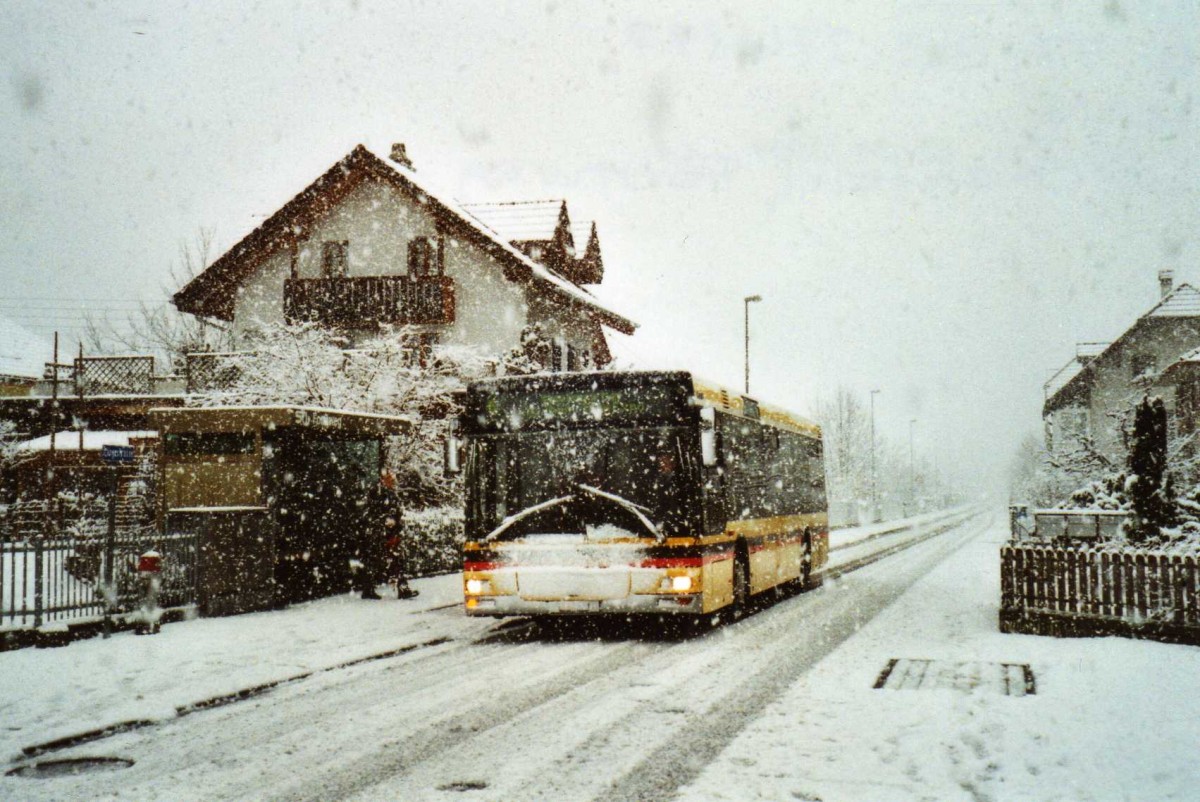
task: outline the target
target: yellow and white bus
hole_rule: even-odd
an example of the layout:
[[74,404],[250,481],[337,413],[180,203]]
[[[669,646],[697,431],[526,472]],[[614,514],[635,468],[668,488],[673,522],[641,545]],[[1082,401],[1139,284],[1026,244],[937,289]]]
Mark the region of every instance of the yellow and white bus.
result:
[[804,583],[828,561],[828,534],[821,432],[815,423],[747,397],[705,383],[684,372],[597,372],[501,378],[470,384],[448,458],[450,469],[465,468],[466,536],[463,577],[466,613],[478,616],[634,615],[643,613],[697,616],[744,609],[751,596],[788,583]]

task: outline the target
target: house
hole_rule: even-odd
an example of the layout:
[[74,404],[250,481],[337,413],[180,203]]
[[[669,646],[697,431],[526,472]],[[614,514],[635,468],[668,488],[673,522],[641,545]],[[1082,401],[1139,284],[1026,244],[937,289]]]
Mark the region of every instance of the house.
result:
[[602,281],[603,265],[596,227],[572,224],[565,200],[461,205],[419,179],[403,145],[395,145],[386,161],[359,145],[175,294],[173,300],[179,310],[232,328],[235,334],[273,323],[311,321],[334,327],[354,341],[368,337],[386,325],[406,326],[422,355],[436,343],[480,346],[488,354],[502,354],[521,344],[523,334],[536,328],[551,345],[541,359],[546,370],[579,370],[610,362],[605,329],[632,334],[637,324],[604,305],[584,286]]
[[1123,466],[1126,452],[1125,433],[1134,405],[1146,394],[1162,396],[1169,411],[1173,434],[1178,430],[1178,385],[1163,382],[1164,372],[1187,354],[1200,348],[1200,291],[1185,282],[1175,287],[1173,271],[1159,271],[1160,300],[1111,343],[1081,343],[1074,358],[1046,384],[1043,416],[1047,448],[1059,459],[1075,459]]

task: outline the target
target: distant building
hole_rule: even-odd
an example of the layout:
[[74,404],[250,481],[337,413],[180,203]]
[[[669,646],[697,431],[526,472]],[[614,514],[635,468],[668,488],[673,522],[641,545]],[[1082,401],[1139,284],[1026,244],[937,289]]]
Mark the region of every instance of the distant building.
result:
[[360,145],[175,294],[174,303],[181,311],[232,326],[235,334],[269,323],[312,321],[338,329],[355,341],[372,335],[383,325],[409,326],[422,353],[437,343],[475,345],[498,355],[520,344],[526,331],[536,326],[550,345],[542,358],[546,370],[580,370],[610,362],[605,328],[631,335],[637,325],[605,305],[583,286],[601,282],[604,267],[595,225],[572,225],[565,200],[462,205],[432,190],[418,178],[402,144],[394,146],[390,160],[381,159]]
[[[1101,458],[1117,466],[1124,466],[1126,450],[1125,438],[1134,405],[1146,394],[1161,396],[1169,411],[1173,436],[1178,434],[1180,412],[1194,407],[1196,400],[1188,401],[1183,386],[1166,380],[1167,369],[1191,352],[1200,349],[1200,291],[1186,283],[1174,286],[1173,270],[1159,271],[1161,299],[1112,343],[1081,343],[1074,358],[1046,384],[1043,416],[1047,449],[1059,458]],[[1169,375],[1172,380],[1185,374],[1178,371]]]

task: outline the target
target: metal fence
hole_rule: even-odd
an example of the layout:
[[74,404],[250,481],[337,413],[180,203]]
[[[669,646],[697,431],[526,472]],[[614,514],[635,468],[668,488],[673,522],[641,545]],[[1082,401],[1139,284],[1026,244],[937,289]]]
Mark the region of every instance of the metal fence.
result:
[[1146,550],[1109,551],[1089,548],[1064,548],[1015,544],[1001,548],[1001,602],[1000,619],[1002,631],[1054,635],[1123,635],[1200,644],[1200,558],[1196,555],[1170,554]]
[[142,596],[141,580],[137,571],[138,556],[153,548],[163,557],[158,605],[163,608],[179,607],[195,604],[197,583],[197,537],[189,534],[164,536],[147,527],[116,528],[114,508],[101,521],[89,513],[60,529],[51,516],[38,517],[29,509],[20,523],[10,520],[6,539],[0,541],[0,629],[38,628],[49,624],[79,622],[104,615],[131,612],[139,606]]

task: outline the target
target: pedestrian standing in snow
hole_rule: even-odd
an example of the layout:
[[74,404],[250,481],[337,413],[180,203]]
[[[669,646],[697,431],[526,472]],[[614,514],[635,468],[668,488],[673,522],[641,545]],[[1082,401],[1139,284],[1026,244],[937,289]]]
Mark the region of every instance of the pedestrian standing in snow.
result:
[[385,518],[385,527],[388,538],[386,542],[389,560],[389,582],[395,587],[398,599],[414,598],[419,592],[409,586],[407,561],[408,557],[406,537],[399,516]]
[[388,560],[388,542],[400,519],[400,506],[395,491],[395,481],[391,472],[381,472],[380,482],[368,493],[366,513],[357,551],[360,564],[357,576],[357,588],[364,599],[381,599],[376,586],[387,578]]

